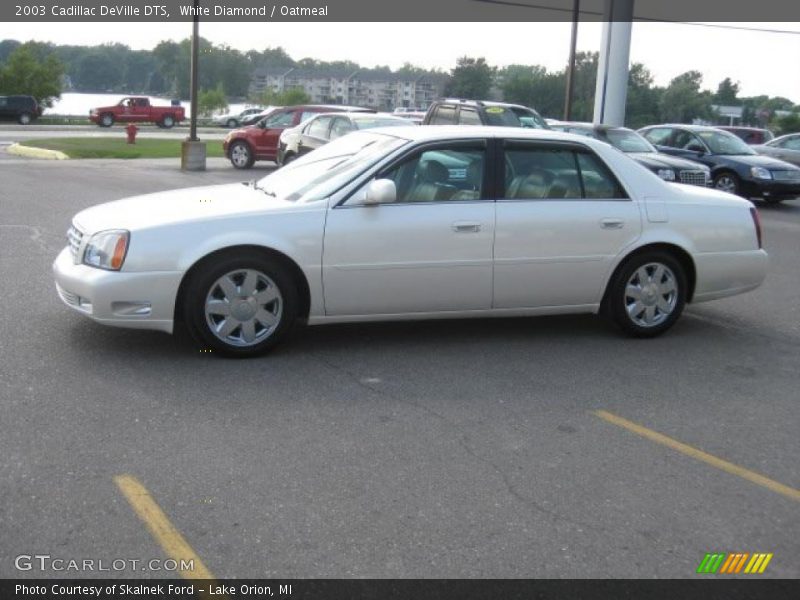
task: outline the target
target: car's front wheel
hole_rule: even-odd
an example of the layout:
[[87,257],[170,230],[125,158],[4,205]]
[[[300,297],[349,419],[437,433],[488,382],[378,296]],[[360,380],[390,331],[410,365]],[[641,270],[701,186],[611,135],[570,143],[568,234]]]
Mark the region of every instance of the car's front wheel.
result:
[[162,118],[161,125],[165,128],[171,128],[174,126],[175,122],[174,117],[171,115],[167,115]]
[[233,166],[238,169],[247,169],[252,167],[254,163],[254,157],[250,147],[245,141],[236,141],[231,145],[229,153],[230,160]]
[[680,316],[685,305],[687,289],[687,278],[683,267],[672,255],[662,252],[647,252],[629,258],[619,270],[612,281],[606,301],[610,316],[625,332],[637,337],[651,337],[661,334],[672,326]]
[[114,116],[109,113],[104,113],[100,118],[98,124],[102,127],[111,127],[114,122]]
[[22,125],[27,125],[31,123],[32,119],[31,114],[26,112],[24,112],[20,114],[18,118],[18,122]]
[[729,172],[724,172],[717,174],[714,178],[714,188],[736,195],[740,195],[741,189],[740,180],[736,174]]
[[298,302],[297,289],[291,277],[279,263],[266,257],[246,255],[229,255],[216,258],[192,275],[186,286],[183,301],[185,321],[188,331],[202,349],[208,349],[226,356],[247,357],[258,355],[270,350],[289,332],[296,319]]

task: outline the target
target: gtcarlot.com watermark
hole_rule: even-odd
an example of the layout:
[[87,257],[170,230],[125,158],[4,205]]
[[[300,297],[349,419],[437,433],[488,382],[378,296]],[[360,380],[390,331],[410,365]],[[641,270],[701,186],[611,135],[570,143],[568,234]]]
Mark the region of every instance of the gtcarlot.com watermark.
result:
[[19,571],[62,572],[105,572],[138,571],[168,572],[179,571],[194,571],[194,559],[187,560],[157,559],[144,560],[132,558],[101,559],[85,558],[79,559],[58,557],[54,557],[48,554],[22,554],[15,557],[14,566]]

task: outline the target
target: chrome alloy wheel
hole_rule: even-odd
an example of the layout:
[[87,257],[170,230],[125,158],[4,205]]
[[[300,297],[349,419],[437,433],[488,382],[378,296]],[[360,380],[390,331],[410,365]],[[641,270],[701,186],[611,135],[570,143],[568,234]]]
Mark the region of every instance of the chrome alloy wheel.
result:
[[676,277],[670,268],[660,263],[648,263],[637,269],[631,276],[626,285],[624,296],[625,308],[630,319],[638,326],[646,328],[658,326],[666,320],[675,309],[678,298],[678,290]]
[[205,301],[205,313],[206,321],[212,333],[226,344],[241,347],[252,346],[265,340],[276,330],[281,321],[283,310],[283,299],[278,287],[272,279],[263,273],[252,269],[239,269],[228,273],[219,278],[211,287]]
[[248,148],[245,144],[240,143],[233,145],[230,151],[230,157],[235,166],[241,168],[246,167],[250,159],[250,152]]
[[737,185],[735,180],[732,175],[723,174],[718,177],[715,183],[715,188],[729,193],[735,194],[737,190]]

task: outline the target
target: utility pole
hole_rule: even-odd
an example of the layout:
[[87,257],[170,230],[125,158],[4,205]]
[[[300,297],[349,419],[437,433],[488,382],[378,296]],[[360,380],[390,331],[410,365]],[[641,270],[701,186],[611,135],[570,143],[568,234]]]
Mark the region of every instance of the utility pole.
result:
[[574,91],[574,77],[576,58],[576,50],[578,27],[580,8],[580,0],[574,0],[573,4],[570,52],[566,77],[566,86],[564,112],[564,121],[572,121],[572,107]]
[[199,28],[200,0],[194,0],[193,27],[191,42],[190,87],[190,130],[189,137],[182,143],[181,164],[181,169],[188,171],[200,171],[206,169],[206,144],[200,141],[197,134],[198,98],[198,74],[199,52]]

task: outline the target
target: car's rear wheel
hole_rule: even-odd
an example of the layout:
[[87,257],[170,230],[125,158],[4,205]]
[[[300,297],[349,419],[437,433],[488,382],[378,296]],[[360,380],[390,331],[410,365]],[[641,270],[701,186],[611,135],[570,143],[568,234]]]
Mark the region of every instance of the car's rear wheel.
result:
[[231,146],[229,152],[229,157],[233,166],[238,169],[248,169],[252,167],[255,161],[253,153],[249,145],[243,141],[236,141]]
[[731,172],[723,172],[716,175],[713,182],[715,188],[736,195],[740,195],[741,187],[740,181],[737,175]]
[[111,113],[106,113],[100,116],[99,125],[103,127],[111,127],[114,122],[114,117]]
[[165,115],[162,120],[161,123],[164,128],[171,128],[174,126],[175,122],[174,117],[171,115]]
[[243,255],[222,256],[215,259],[191,276],[185,288],[183,307],[187,329],[202,349],[208,349],[226,356],[247,357],[261,354],[271,349],[289,332],[296,319],[298,303],[296,286],[287,271],[276,261],[261,256]]
[[238,123],[236,119],[229,119],[226,124],[227,127],[231,129],[238,127]]
[[32,117],[30,113],[24,112],[20,114],[18,118],[18,122],[23,125],[27,125],[31,123],[32,119]]
[[629,258],[617,272],[611,284],[607,299],[610,316],[625,332],[637,337],[651,337],[661,334],[672,326],[680,316],[685,305],[687,289],[687,278],[682,265],[672,255],[662,252],[647,252]]

